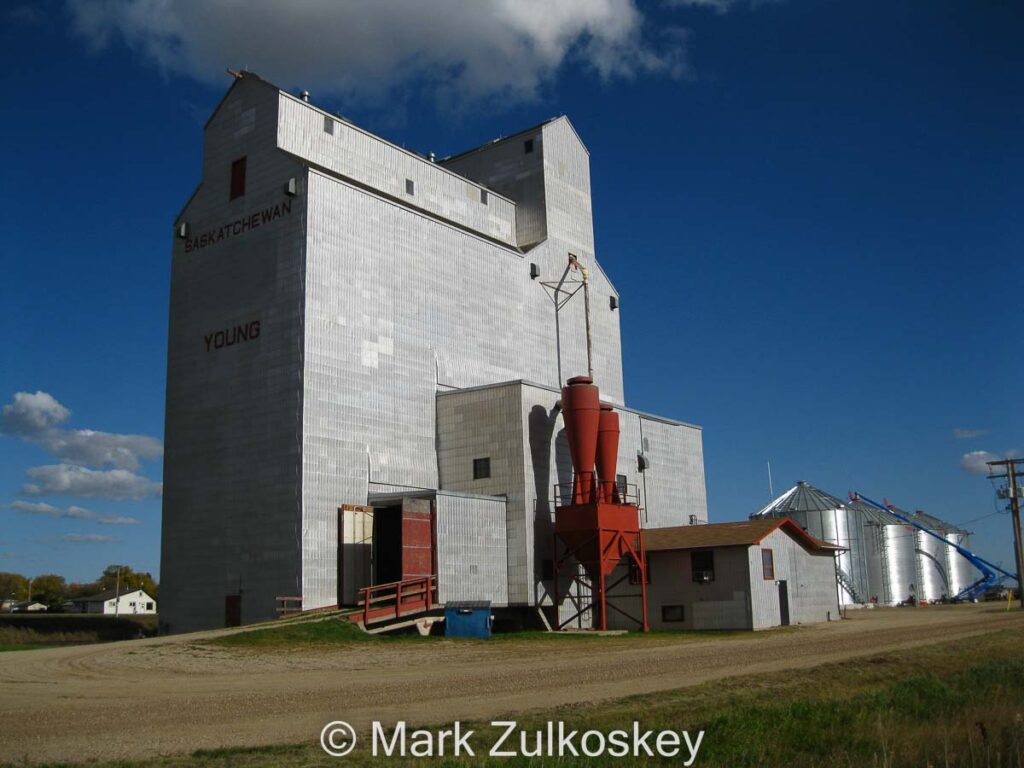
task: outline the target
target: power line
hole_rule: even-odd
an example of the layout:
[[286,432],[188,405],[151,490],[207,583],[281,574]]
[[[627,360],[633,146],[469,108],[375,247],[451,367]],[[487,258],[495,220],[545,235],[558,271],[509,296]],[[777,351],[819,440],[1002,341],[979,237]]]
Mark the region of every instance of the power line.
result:
[[[994,461],[986,462],[993,472],[987,477],[991,480],[996,479],[1006,479],[1005,496],[1001,487],[996,495],[1001,498],[1009,498],[1011,511],[1011,517],[1014,536],[1014,549],[1018,587],[1018,596],[1024,608],[1024,581],[1021,577],[1024,566],[1024,543],[1022,539],[1020,517],[1020,497],[1022,489],[1018,483],[1018,479],[1024,477],[1024,470],[1018,470],[1018,464],[1024,467],[1024,459],[1005,459]],[[1005,468],[1005,474],[997,474],[994,468]]]

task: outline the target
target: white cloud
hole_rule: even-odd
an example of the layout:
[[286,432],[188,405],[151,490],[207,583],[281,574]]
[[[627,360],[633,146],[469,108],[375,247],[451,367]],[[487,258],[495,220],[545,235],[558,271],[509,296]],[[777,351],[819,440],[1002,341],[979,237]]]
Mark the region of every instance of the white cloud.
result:
[[133,470],[138,469],[141,459],[151,460],[161,458],[163,451],[162,443],[154,438],[138,435],[115,434],[90,430],[53,430],[38,440],[56,457],[72,463],[96,466],[111,466],[123,469]]
[[64,515],[61,509],[53,505],[41,502],[27,502],[18,500],[6,505],[7,508],[29,514],[46,515],[56,517],[62,517]]
[[[733,8],[741,3],[741,0],[663,0],[666,7],[677,9],[686,7],[693,8],[705,8],[714,10],[717,14],[725,14]],[[760,6],[784,1],[782,0],[747,0],[747,4],[752,8],[757,8]]]
[[97,534],[65,534],[54,539],[54,541],[69,543],[112,543],[118,541],[115,537]]
[[60,495],[118,500],[135,499],[161,494],[162,484],[123,469],[103,470],[93,470],[75,465],[61,464],[36,467],[27,470],[26,474],[32,482],[24,486],[21,491],[24,495],[33,496]]
[[967,452],[961,457],[960,464],[961,468],[970,473],[975,474],[989,474],[991,470],[985,462],[998,460],[1002,457],[994,453],[982,450]]
[[975,429],[955,428],[953,431],[953,435],[955,439],[971,439],[988,435],[991,430],[985,429]]
[[22,392],[15,393],[13,403],[5,405],[0,413],[0,432],[21,437],[32,438],[66,421],[70,416],[71,412],[48,393],[38,391],[34,393]]
[[71,411],[46,392],[38,391],[34,394],[23,392],[15,393],[13,402],[5,406],[0,413],[0,431],[42,447],[60,460],[75,464],[99,467],[107,466],[134,471],[139,468],[141,460],[154,460],[162,457],[163,449],[161,441],[148,436],[110,433],[87,429],[71,430],[59,428],[71,415]]
[[692,7],[710,8],[721,14],[726,12],[735,4],[736,0],[666,0],[665,4],[670,8]]
[[426,87],[451,104],[498,96],[503,102],[534,99],[567,60],[578,60],[605,79],[655,73],[679,78],[689,73],[681,36],[652,34],[633,0],[430,0],[378,0],[368,3],[309,0],[300,3],[254,0],[242,4],[196,0],[69,0],[73,29],[98,50],[119,39],[167,72],[180,73],[217,86],[225,84],[225,68],[247,68],[284,87],[302,87],[348,97],[376,99]]
[[6,508],[21,512],[26,514],[43,515],[61,519],[76,519],[92,521],[104,525],[132,525],[140,523],[138,519],[126,516],[104,514],[73,505],[63,509],[47,503],[39,502],[30,502],[18,500],[6,505]]

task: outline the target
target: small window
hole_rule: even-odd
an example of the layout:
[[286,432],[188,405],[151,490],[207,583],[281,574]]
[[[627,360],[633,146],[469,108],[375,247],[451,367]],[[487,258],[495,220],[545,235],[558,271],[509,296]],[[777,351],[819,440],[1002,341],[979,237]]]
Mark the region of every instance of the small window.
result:
[[534,141],[531,137],[531,139],[527,139],[524,143],[524,153],[529,154],[533,153],[534,149]]
[[411,196],[415,194],[415,186],[414,181],[410,179],[406,179],[406,194]]
[[488,191],[481,188],[480,193],[480,200],[483,205],[488,205]]
[[696,583],[705,583],[714,581],[714,552],[710,550],[692,551],[691,557],[692,580]]
[[662,605],[662,622],[681,622],[685,621],[685,610],[683,605]]
[[761,552],[763,575],[764,580],[775,580],[773,555],[773,551],[770,549],[762,549]]
[[325,133],[332,135],[334,134],[334,130],[335,122],[330,116],[326,115],[324,117],[323,129]]
[[146,605],[146,609],[148,610],[152,610],[153,608],[154,607],[152,602],[147,602]]
[[233,200],[244,195],[246,186],[246,157],[242,157],[234,161],[231,166],[230,187],[230,200]]
[[490,458],[488,457],[475,459],[473,461],[473,480],[491,478],[491,473]]
[[[629,583],[632,585],[639,585],[641,582],[639,566],[634,562],[630,560],[629,567]],[[644,583],[649,585],[651,582],[651,563],[647,562],[646,567],[646,571]]]
[[616,474],[616,485],[620,495],[623,499],[626,497],[628,489],[628,477],[624,474]]

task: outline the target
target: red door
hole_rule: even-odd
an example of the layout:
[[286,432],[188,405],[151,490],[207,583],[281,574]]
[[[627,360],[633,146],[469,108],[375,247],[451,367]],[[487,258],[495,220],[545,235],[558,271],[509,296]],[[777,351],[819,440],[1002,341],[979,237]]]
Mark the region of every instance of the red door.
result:
[[421,499],[411,499],[405,498],[402,505],[402,580],[406,580],[433,575],[433,526],[430,500]]

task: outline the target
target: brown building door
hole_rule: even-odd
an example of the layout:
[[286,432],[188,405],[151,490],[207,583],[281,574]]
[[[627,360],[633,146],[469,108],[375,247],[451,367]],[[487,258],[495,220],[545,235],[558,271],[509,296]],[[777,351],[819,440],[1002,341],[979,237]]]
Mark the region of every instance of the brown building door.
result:
[[241,594],[225,595],[225,627],[235,627],[241,625]]

